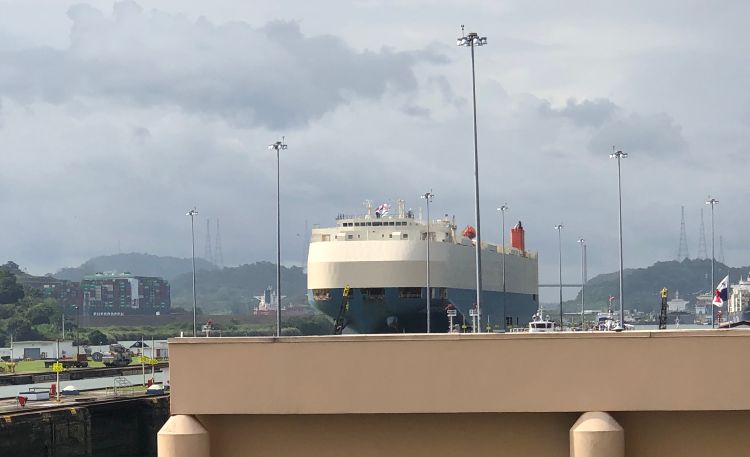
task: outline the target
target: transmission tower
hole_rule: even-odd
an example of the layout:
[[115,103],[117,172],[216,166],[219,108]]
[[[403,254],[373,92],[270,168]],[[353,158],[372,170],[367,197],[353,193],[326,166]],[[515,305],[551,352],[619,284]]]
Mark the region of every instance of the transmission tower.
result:
[[216,263],[213,255],[211,243],[212,243],[211,239],[210,230],[210,219],[206,219],[206,233],[205,250],[204,257],[207,261],[211,263]]
[[223,254],[221,242],[220,231],[220,223],[218,217],[216,220],[216,234],[215,249],[215,253],[214,264],[219,268],[223,268],[224,264]]
[[719,252],[718,261],[721,263],[726,265],[725,261],[723,245],[723,237],[721,234],[719,237]]
[[677,257],[676,261],[681,261],[689,258],[689,254],[687,241],[685,220],[684,205],[681,208],[681,220],[680,237],[678,250]]
[[707,254],[706,239],[704,221],[703,213],[703,209],[701,209],[701,216],[699,236],[698,250],[697,259],[706,259],[708,258]]

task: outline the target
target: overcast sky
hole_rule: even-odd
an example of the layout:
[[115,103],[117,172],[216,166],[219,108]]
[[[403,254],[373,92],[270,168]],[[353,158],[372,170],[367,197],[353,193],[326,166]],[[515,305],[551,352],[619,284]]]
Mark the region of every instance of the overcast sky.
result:
[[527,229],[528,248],[540,251],[540,281],[554,282],[557,268],[557,237],[553,225],[563,223],[564,277],[574,280],[580,276],[578,237],[588,240],[590,275],[617,270],[617,165],[608,156],[613,145],[631,155],[622,163],[625,267],[639,267],[677,256],[681,205],[685,205],[690,255],[697,255],[700,211],[708,194],[720,199],[716,214],[717,239],[722,234],[727,264],[750,265],[746,232],[750,220],[747,152],[750,141],[750,61],[745,48],[750,41],[749,2],[645,1],[614,2],[462,1],[247,1],[213,0],[114,1],[0,0],[0,252],[38,275],[80,263],[93,256],[120,252],[145,252],[186,257],[190,254],[189,208],[197,205],[197,253],[204,253],[205,218],[219,218],[226,265],[275,258],[275,155],[265,147],[285,134],[289,147],[282,155],[283,260],[298,264],[304,256],[305,224],[332,225],[337,212],[359,213],[366,198],[378,203],[404,198],[415,210],[422,204],[417,195],[431,189],[435,192],[434,212],[455,214],[460,227],[473,222],[473,184],[470,51],[455,45],[461,24],[488,37],[488,46],[476,50],[480,174],[483,239],[496,242],[500,236],[499,204],[509,203],[508,225],[521,219]]

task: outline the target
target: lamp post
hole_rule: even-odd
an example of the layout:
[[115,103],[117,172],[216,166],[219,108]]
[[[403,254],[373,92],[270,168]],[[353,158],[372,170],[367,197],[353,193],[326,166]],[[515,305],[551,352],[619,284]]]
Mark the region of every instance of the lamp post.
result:
[[190,216],[191,224],[192,253],[192,282],[193,304],[193,337],[197,337],[197,323],[196,312],[197,308],[196,287],[196,278],[195,255],[195,247],[194,224],[194,218],[198,213],[196,208],[194,208],[185,215]]
[[583,332],[585,323],[584,320],[585,298],[585,284],[587,280],[586,255],[586,249],[587,247],[583,238],[578,240],[581,246],[581,252],[582,270],[581,272],[582,276],[581,295],[581,329]]
[[562,277],[562,260],[561,237],[561,232],[564,227],[565,226],[561,224],[554,226],[558,233],[559,264],[559,296],[560,318],[560,330],[563,331],[563,312]]
[[620,324],[614,329],[618,331],[623,330],[625,325],[624,320],[624,307],[623,284],[623,260],[622,209],[621,167],[621,159],[627,158],[628,154],[622,151],[617,151],[610,154],[610,158],[617,159],[618,171],[618,193],[619,211],[618,215],[619,233],[619,278]]
[[506,253],[505,228],[505,213],[509,208],[507,202],[506,202],[497,209],[501,212],[501,225],[502,233],[501,237],[502,241],[502,274],[501,278],[502,288],[503,321],[503,327],[506,332],[507,330],[506,296],[506,276],[505,257]]
[[[476,279],[476,309],[478,322],[481,322],[481,298],[482,288],[481,265],[481,233],[480,220],[479,187],[478,152],[477,131],[476,98],[475,67],[474,47],[483,46],[487,44],[487,37],[481,37],[476,33],[472,32],[467,35],[463,34],[464,27],[462,24],[462,37],[457,38],[457,45],[469,47],[471,51],[472,87],[473,103],[473,123],[474,145],[474,166],[475,188],[475,216],[476,234],[475,257]],[[479,332],[478,325],[473,331]]]
[[434,197],[433,191],[429,191],[419,197],[425,199],[427,210],[427,223],[426,246],[426,293],[427,297],[426,306],[426,329],[427,333],[431,333],[431,300],[430,277],[430,203]]
[[276,151],[277,165],[277,241],[276,246],[277,254],[276,277],[277,286],[276,289],[277,309],[276,322],[276,336],[279,337],[281,332],[281,288],[280,243],[280,150],[286,150],[287,146],[284,142],[284,137],[280,140],[268,146],[268,149],[273,149]]
[[[715,239],[714,235],[715,231],[714,216],[714,206],[720,202],[717,199],[713,198],[709,195],[706,201],[706,204],[711,206],[711,231],[712,247],[711,270],[711,287],[716,288],[715,281]],[[712,316],[712,328],[715,328],[715,311],[714,306],[715,305],[711,304]]]

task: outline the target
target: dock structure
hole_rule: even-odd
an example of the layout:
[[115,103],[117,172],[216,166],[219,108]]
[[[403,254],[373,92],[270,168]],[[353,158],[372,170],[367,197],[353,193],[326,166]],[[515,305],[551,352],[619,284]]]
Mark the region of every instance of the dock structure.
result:
[[100,392],[87,392],[77,401],[70,397],[59,403],[52,401],[26,403],[25,407],[18,407],[14,400],[0,400],[0,456],[17,457],[35,456],[56,457],[95,457],[100,456],[115,457],[156,456],[156,434],[169,418],[169,395],[159,395],[131,394],[117,397]]
[[171,415],[158,437],[158,457],[370,456],[527,456],[549,457],[638,456],[733,456],[747,453],[743,437],[750,426],[750,400],[744,380],[750,379],[750,365],[743,363],[750,345],[750,332],[735,330],[700,330],[690,331],[574,332],[519,334],[346,335],[342,336],[261,338],[180,338],[170,340],[171,370]]

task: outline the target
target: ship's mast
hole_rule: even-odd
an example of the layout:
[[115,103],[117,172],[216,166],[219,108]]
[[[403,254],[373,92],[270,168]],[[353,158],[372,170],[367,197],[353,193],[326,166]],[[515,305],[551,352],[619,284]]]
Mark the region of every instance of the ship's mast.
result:
[[405,201],[402,199],[398,199],[397,201],[398,217],[400,218],[404,218],[405,216]]

